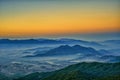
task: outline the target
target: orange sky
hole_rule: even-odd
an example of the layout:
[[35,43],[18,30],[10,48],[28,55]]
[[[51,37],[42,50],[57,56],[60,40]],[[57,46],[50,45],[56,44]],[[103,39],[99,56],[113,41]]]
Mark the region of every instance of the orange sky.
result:
[[[31,9],[31,6],[28,5],[24,5],[27,9],[25,10],[24,11],[23,9],[19,12],[16,11],[20,11],[15,9],[20,8],[21,10],[20,3],[18,7],[13,10],[14,7],[11,7],[12,4],[10,3],[7,8],[8,8],[8,9],[5,8],[6,10],[2,9],[3,13],[0,17],[0,37],[8,37],[13,36],[11,37],[29,36],[39,36],[58,35],[62,35],[69,34],[67,35],[74,34],[94,33],[111,32],[115,32],[119,31],[119,27],[120,27],[119,23],[120,15],[119,17],[119,12],[117,8],[119,6],[110,6],[112,3],[103,6],[97,5],[99,6],[95,5],[92,6],[93,3],[90,3],[91,7],[87,6],[87,8],[85,5],[79,6],[81,4],[75,3],[74,2],[73,6],[67,3],[62,6],[60,5],[61,3],[58,5],[53,5],[57,7],[50,6],[54,3],[49,3],[52,4],[47,7],[48,8],[40,9],[38,8],[43,6],[32,7]],[[11,11],[8,11],[9,13],[4,13],[5,12],[9,9],[9,6],[10,6]],[[59,4],[57,3],[59,2],[55,3],[53,4]],[[29,6],[30,10],[29,9],[28,11],[28,7]],[[47,3],[43,3],[46,4],[47,6]],[[24,3],[27,4],[29,3]],[[98,4],[97,2],[96,4]],[[14,6],[16,6],[15,4]],[[4,6],[2,7],[4,8]]]

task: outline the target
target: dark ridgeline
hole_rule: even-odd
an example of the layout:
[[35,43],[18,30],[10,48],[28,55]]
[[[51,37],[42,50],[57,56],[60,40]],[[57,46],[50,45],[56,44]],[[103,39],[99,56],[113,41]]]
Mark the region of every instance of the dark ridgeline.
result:
[[67,45],[63,45],[56,48],[52,49],[51,49],[46,52],[41,54],[42,53],[37,53],[36,55],[32,55],[28,56],[30,55],[24,57],[39,57],[46,56],[44,57],[49,56],[57,56],[70,55],[74,55],[80,53],[86,55],[98,55],[102,54],[100,53],[96,50],[93,48],[89,47],[85,47],[78,45],[71,46]]
[[51,72],[37,73],[33,73],[23,77],[16,79],[14,80],[120,80],[120,63],[99,63],[95,62],[91,63],[86,63],[84,62],[82,63],[71,65],[67,67],[60,70],[55,71]]

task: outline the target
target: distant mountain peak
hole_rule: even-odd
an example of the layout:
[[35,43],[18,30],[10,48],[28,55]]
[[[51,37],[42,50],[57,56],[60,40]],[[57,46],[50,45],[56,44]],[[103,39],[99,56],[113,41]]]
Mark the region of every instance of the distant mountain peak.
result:
[[62,45],[57,48],[71,48],[71,46],[67,45]]
[[75,45],[71,47],[76,48],[80,48],[84,46],[79,45]]
[[38,54],[32,57],[34,57],[37,56],[35,57],[42,56],[58,56],[67,55],[65,56],[70,55],[76,55],[74,54],[78,55],[76,54],[80,53],[84,55],[99,55],[99,52],[97,51],[93,48],[80,46],[81,45],[68,46],[70,45],[62,45],[53,49],[51,49],[45,53],[43,54]]

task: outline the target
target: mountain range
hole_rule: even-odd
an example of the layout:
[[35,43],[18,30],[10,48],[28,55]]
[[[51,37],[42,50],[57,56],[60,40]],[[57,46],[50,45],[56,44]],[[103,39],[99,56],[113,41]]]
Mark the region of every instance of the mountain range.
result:
[[22,40],[23,39],[19,40],[15,39],[17,40],[5,39],[0,39],[0,44],[80,44],[87,45],[90,46],[88,45],[97,46],[102,46],[102,45],[96,42],[90,41],[79,40],[73,39],[61,38],[63,39],[44,39],[40,38],[42,39],[24,39]]
[[33,58],[37,57],[35,58],[40,57],[62,57],[60,58],[70,56],[76,56],[76,57],[71,59],[71,60],[68,61],[73,62],[85,62],[83,61],[87,62],[91,61],[90,62],[96,61],[101,62],[115,62],[113,63],[118,62],[120,62],[120,55],[118,55],[112,52],[112,51],[101,49],[102,50],[97,50],[91,47],[86,47],[79,45],[70,46],[68,45],[61,45],[61,46],[54,48],[46,50],[44,49],[43,51],[37,50],[31,54],[29,54],[29,53],[22,57],[25,58],[30,58],[35,57]]
[[13,39],[15,40],[9,39],[0,39],[0,44],[60,44],[73,45],[77,44],[83,46],[96,48],[94,49],[102,49],[106,48],[111,49],[111,48],[115,49],[119,47],[120,47],[119,44],[120,44],[120,40],[112,40],[98,41],[90,41],[75,39],[64,38],[56,39],[47,39],[42,38],[38,39]]
[[34,57],[48,56],[57,56],[70,55],[80,54],[89,55],[100,55],[100,53],[96,50],[93,48],[89,47],[85,47],[78,45],[71,46],[67,45],[63,45],[56,48],[52,49],[49,50],[44,53],[37,53],[37,55],[35,51],[35,55],[31,55],[29,56],[29,55],[25,57]]

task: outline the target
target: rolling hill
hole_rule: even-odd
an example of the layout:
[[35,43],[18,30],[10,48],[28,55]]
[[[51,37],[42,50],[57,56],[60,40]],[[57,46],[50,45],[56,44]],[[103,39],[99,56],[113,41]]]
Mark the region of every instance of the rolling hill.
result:
[[60,70],[55,71],[51,72],[41,73],[33,73],[25,76],[18,79],[14,79],[17,80],[120,80],[120,63],[99,63],[95,62],[91,63],[87,63],[83,62],[84,63],[80,63],[72,65],[69,66]]

